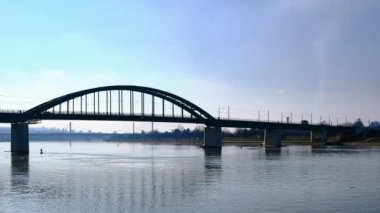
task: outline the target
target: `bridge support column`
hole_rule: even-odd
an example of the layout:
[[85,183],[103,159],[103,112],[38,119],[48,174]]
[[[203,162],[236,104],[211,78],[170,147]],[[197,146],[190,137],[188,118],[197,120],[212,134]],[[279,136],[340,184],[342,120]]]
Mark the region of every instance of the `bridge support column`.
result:
[[267,147],[280,147],[283,139],[283,130],[274,129],[264,130],[264,141],[263,145]]
[[313,142],[326,143],[327,141],[328,135],[326,130],[315,130],[311,132],[311,142]]
[[29,153],[29,133],[28,124],[26,123],[13,123],[15,124],[11,124],[11,152],[20,153]]
[[206,127],[204,130],[204,142],[203,147],[206,148],[221,148],[222,146],[222,141],[223,137],[222,134],[221,127]]

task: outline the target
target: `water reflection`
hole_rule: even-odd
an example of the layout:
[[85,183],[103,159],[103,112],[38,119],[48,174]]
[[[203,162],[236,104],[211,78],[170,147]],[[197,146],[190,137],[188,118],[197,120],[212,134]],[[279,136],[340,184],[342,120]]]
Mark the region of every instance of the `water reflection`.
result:
[[221,158],[222,154],[222,149],[220,148],[210,148],[206,149],[205,147],[204,152],[204,165],[205,171],[204,169],[205,182],[207,183],[211,183],[216,182],[220,180],[222,168],[222,162]]
[[222,153],[222,148],[204,148],[204,153],[206,157],[220,157]]
[[344,154],[355,154],[361,151],[355,148],[350,148],[339,146],[312,146],[311,152],[314,154],[327,154],[327,153],[331,154],[335,153]]
[[11,156],[11,186],[12,190],[22,193],[29,193],[29,155],[27,154],[20,154],[12,153]]
[[[366,212],[379,212],[378,204],[380,187],[378,186],[380,150],[337,148],[313,150],[308,146],[285,146],[281,148],[266,148],[262,147],[244,148],[229,146],[218,149],[205,149],[189,146],[122,144],[118,145],[109,143],[91,144],[78,142],[73,144],[71,152],[67,143],[55,144],[33,144],[37,151],[41,147],[46,147],[47,152],[43,156],[37,155],[26,156],[12,155],[12,160],[0,161],[0,168],[6,168],[5,172],[0,172],[0,211],[11,212],[37,212],[42,209],[46,212],[215,212],[246,212],[255,207],[261,212],[312,212],[319,211],[328,212],[332,209],[353,210],[362,209]],[[9,153],[0,153],[0,159],[7,159]],[[82,154],[79,150],[84,150],[89,147],[96,147]],[[323,205],[328,202],[332,205]],[[326,154],[314,154],[320,152]],[[274,201],[277,205],[272,205]],[[62,151],[63,146],[66,150]]]
[[[45,162],[38,164],[33,164],[30,177],[30,184],[28,181],[29,175],[28,158],[15,156],[12,160],[12,176],[14,184],[14,191],[25,191],[29,188],[30,195],[42,199],[57,200],[59,206],[65,206],[64,210],[68,212],[75,209],[85,212],[104,212],[111,209],[121,212],[132,210],[141,211],[152,208],[164,209],[173,207],[173,205],[195,196],[203,188],[199,187],[204,181],[203,174],[203,163],[202,155],[198,156],[185,157],[173,155],[166,156],[166,150],[161,147],[157,152],[150,147],[144,145],[143,156],[135,157],[112,155],[86,155],[87,160],[76,158],[59,159],[59,162],[47,162],[43,159],[37,159]],[[46,203],[48,209],[56,208],[57,203],[51,205]],[[70,200],[69,207],[62,204]],[[214,160],[209,163],[213,165]],[[184,152],[182,149],[177,152]],[[51,160],[53,156],[49,156]]]
[[281,155],[281,147],[264,147],[265,151],[266,158],[269,159],[276,159],[280,157]]

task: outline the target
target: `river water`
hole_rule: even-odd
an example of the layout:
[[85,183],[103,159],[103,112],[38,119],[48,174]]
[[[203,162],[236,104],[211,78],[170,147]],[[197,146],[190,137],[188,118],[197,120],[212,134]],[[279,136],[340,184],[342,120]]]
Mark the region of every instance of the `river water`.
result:
[[[380,148],[313,148],[309,146],[289,146],[278,149],[266,149],[262,147],[247,147],[225,146],[221,153],[217,151],[206,152],[201,148],[189,145],[155,145],[135,143],[89,142],[32,142],[30,156],[13,156],[9,153],[10,143],[0,143],[0,212],[380,212]],[[44,149],[44,155],[39,153],[40,148]]]

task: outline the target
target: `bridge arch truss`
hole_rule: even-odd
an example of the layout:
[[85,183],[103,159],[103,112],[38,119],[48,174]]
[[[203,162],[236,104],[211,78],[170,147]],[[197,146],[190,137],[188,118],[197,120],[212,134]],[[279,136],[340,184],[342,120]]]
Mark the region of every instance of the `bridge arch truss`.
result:
[[216,123],[215,118],[198,106],[187,100],[171,93],[153,88],[137,86],[116,85],[116,86],[99,87],[80,91],[61,96],[41,104],[25,112],[27,116],[28,120],[49,119],[54,120],[70,119],[87,120],[112,120],[172,122],[193,123],[203,123],[207,125],[212,125]]

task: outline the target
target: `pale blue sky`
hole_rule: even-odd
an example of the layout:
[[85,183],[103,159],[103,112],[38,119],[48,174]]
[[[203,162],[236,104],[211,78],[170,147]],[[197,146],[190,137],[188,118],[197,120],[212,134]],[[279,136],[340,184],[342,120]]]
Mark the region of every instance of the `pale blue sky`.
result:
[[[320,115],[343,119],[347,116],[351,120],[361,116],[364,120],[380,120],[380,102],[378,94],[380,89],[380,43],[380,0],[330,0],[312,1],[298,0],[238,1],[234,0],[148,1],[96,1],[92,0],[72,1],[15,1],[0,2],[0,72],[2,81],[0,88],[0,109],[26,109],[46,100],[71,92],[92,87],[117,84],[149,86],[168,91],[186,98],[215,115],[218,107],[231,106],[231,117],[257,118],[257,110],[270,110],[273,117],[279,116],[279,112],[292,112],[297,115],[313,113],[316,121]],[[8,97],[4,96],[30,97],[34,99]]]

